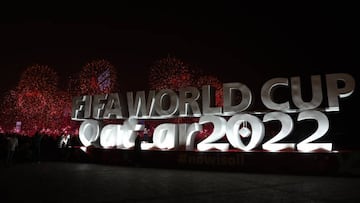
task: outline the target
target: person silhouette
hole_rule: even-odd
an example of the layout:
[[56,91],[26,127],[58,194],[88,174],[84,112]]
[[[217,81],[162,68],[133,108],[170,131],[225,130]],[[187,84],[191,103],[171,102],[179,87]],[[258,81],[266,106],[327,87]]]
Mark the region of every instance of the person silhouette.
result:
[[41,153],[40,155],[41,149],[41,141],[43,137],[43,135],[38,131],[37,130],[33,138],[33,161],[39,163],[40,163],[40,159]]
[[149,141],[149,128],[146,126],[145,125],[143,132],[143,139],[146,143],[147,142]]
[[11,134],[6,138],[8,142],[7,148],[6,165],[8,166],[13,164],[14,156],[16,149],[19,145],[18,140],[18,138],[16,134]]
[[140,166],[141,164],[141,141],[140,134],[138,133],[135,140],[134,151],[134,161],[136,166]]

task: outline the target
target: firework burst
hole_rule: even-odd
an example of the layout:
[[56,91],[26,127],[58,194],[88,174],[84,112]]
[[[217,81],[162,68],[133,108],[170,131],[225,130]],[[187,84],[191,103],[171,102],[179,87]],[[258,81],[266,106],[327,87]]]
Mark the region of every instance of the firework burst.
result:
[[151,66],[149,76],[149,84],[151,88],[156,90],[165,89],[172,89],[177,90],[182,87],[191,86],[194,82],[194,74],[190,67],[182,61],[174,57],[167,56],[169,57],[164,58],[155,62],[153,66]]
[[112,64],[106,60],[96,60],[86,64],[82,69],[80,73],[80,88],[81,94],[91,95],[109,93],[116,88],[116,84],[117,76],[116,70]]

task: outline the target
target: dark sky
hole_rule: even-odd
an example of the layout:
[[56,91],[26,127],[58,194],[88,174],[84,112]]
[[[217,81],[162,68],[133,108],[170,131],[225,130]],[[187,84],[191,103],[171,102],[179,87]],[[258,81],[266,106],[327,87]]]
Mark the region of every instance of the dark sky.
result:
[[120,72],[120,85],[125,90],[137,90],[145,89],[146,75],[148,68],[154,61],[170,54],[217,76],[225,82],[241,82],[258,87],[269,78],[319,74],[338,72],[349,72],[354,75],[358,64],[358,17],[354,5],[320,4],[303,5],[299,4],[290,5],[274,4],[250,6],[225,3],[217,4],[208,3],[200,5],[187,4],[126,6],[122,5],[99,5],[71,7],[67,5],[56,5],[43,8],[39,6],[17,8],[2,14],[0,29],[1,80],[0,85],[2,92],[16,85],[21,72],[27,67],[34,64],[44,64],[55,68],[63,79],[79,71],[85,63],[95,59],[108,59]]

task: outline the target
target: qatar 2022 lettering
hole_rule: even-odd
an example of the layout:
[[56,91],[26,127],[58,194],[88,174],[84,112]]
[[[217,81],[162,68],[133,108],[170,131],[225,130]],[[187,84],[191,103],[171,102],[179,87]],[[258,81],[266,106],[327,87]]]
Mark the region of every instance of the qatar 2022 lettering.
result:
[[[197,119],[194,123],[177,123],[163,122],[154,128],[152,142],[141,142],[141,150],[176,150],[183,149],[189,151],[208,151],[212,150],[223,151],[235,150],[244,151],[253,151],[257,149],[276,152],[286,149],[304,152],[314,152],[318,150],[333,151],[333,142],[319,142],[323,136],[328,134],[330,124],[327,113],[332,112],[339,112],[341,99],[350,96],[355,90],[355,79],[348,73],[333,73],[322,75],[310,75],[311,98],[304,101],[302,87],[304,86],[300,77],[285,78],[281,77],[273,78],[265,82],[261,88],[259,97],[266,111],[254,111],[252,108],[254,101],[253,93],[248,86],[240,82],[223,84],[223,91],[222,106],[214,106],[215,91],[209,84],[200,88],[192,87],[185,87],[178,90],[165,89],[157,91],[150,90],[146,95],[145,91],[129,92],[124,95],[116,93],[97,95],[86,95],[74,97],[72,104],[72,120],[81,121],[79,132],[79,138],[85,147],[91,146],[105,148],[130,149],[134,147],[136,138],[144,128],[144,123],[139,122],[139,120],[153,119],[164,120],[187,117]],[[298,142],[284,142],[283,140],[293,133],[295,123],[310,119],[318,124],[315,130]],[[277,133],[265,142],[263,137],[267,134],[265,125],[270,122],[279,122],[281,126]],[[203,128],[204,124],[211,124],[214,128],[206,138],[196,142],[195,137]],[[103,124],[103,120],[115,120],[123,122],[119,124]],[[285,91],[288,98],[276,99]],[[219,141],[225,138],[226,142]]]

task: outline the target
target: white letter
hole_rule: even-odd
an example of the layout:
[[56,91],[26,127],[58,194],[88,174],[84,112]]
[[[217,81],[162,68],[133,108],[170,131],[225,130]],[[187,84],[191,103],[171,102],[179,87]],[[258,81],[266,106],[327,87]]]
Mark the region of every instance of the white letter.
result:
[[[343,73],[340,73],[336,74],[327,74],[326,77],[327,90],[328,100],[328,105],[329,107],[325,110],[328,111],[339,111],[339,104],[338,97],[342,98],[350,96],[353,92],[355,87],[355,81],[353,77],[351,75]],[[338,81],[342,81],[344,83],[344,87],[340,88],[338,86]]]

